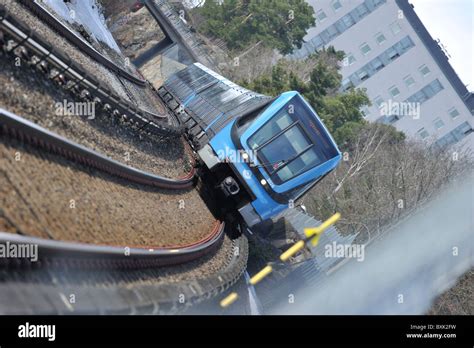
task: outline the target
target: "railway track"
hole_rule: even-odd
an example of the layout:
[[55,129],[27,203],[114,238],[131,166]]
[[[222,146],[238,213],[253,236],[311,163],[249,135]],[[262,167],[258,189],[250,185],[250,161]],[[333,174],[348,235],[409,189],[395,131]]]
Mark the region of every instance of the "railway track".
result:
[[[0,314],[167,314],[179,312],[189,306],[215,296],[225,291],[241,277],[246,265],[248,254],[247,240],[243,237],[231,240],[224,234],[224,224],[217,224],[213,236],[205,244],[184,248],[178,252],[171,252],[166,255],[139,249],[130,249],[130,256],[125,255],[123,247],[104,247],[92,249],[87,246],[17,237],[14,241],[8,234],[0,233],[0,243],[39,243],[39,258],[36,262],[14,259],[0,259]],[[179,266],[174,265],[185,262],[192,262],[197,269],[222,256],[225,251],[226,260],[221,260],[215,272],[172,282],[162,281],[166,273],[161,271],[159,266],[167,266],[166,271],[171,272],[179,272]],[[68,300],[74,295],[74,303]]]
[[7,136],[11,136],[28,143],[34,146],[39,147],[84,165],[95,168],[113,175],[135,183],[152,186],[165,189],[185,189],[193,186],[195,178],[195,172],[194,168],[187,174],[180,178],[173,179],[167,178],[140,170],[123,164],[54,133],[16,115],[0,108],[0,130],[3,135]]
[[168,266],[188,262],[214,250],[218,247],[224,235],[225,223],[216,221],[209,234],[201,240],[185,245],[162,247],[149,246],[145,247],[99,245],[83,243],[59,241],[8,233],[0,232],[0,244],[9,245],[35,245],[38,249],[39,260],[33,262],[27,259],[15,260],[0,257],[0,267],[7,268],[13,268],[18,267],[23,268],[36,267],[34,263],[39,261],[39,267],[56,268],[61,269],[65,267],[86,270],[124,269]]
[[[0,313],[5,314],[33,313],[38,314],[84,314],[97,313],[101,314],[120,313],[128,314],[147,313],[151,314],[172,313],[182,310],[188,306],[214,296],[226,290],[239,279],[245,267],[248,252],[246,239],[242,236],[231,242],[225,233],[225,224],[217,221],[210,232],[199,240],[186,244],[161,247],[150,245],[143,247],[135,247],[131,245],[102,245],[61,241],[0,232],[0,244],[7,248],[11,245],[22,246],[37,246],[38,259],[34,261],[27,258],[16,259],[0,258]],[[88,165],[96,166],[98,160],[109,163],[109,159],[97,156],[91,151],[68,141],[32,123],[0,109],[0,122],[2,135],[15,138]],[[179,265],[200,262],[205,263],[222,249],[227,244],[232,243],[232,247],[226,246],[226,263],[222,270],[203,279],[167,283],[162,275],[155,275],[156,268],[165,267],[166,271]],[[73,305],[64,300],[68,293],[81,298]],[[187,186],[192,181],[191,175],[184,180]],[[110,168],[110,164],[101,164],[99,169]],[[122,170],[124,166],[118,163],[117,170]],[[182,295],[187,299],[183,303]]]
[[68,57],[45,42],[30,29],[8,14],[4,7],[0,5],[0,44],[6,52],[11,53],[15,58],[23,60],[32,68],[42,73],[79,99],[95,103],[108,112],[111,117],[119,118],[128,123],[133,128],[148,135],[155,135],[162,138],[177,137],[183,133],[182,127],[174,116],[168,114],[160,115],[135,107],[105,87],[73,62]]
[[19,2],[34,13],[39,18],[46,23],[60,35],[65,38],[84,53],[96,61],[122,77],[143,88],[147,86],[148,82],[144,79],[139,77],[124,69],[108,58],[99,52],[91,45],[72,30],[67,27],[64,23],[59,20],[38,0],[19,0]]
[[[226,290],[239,279],[246,266],[248,251],[247,241],[244,236],[231,240],[225,232],[225,224],[217,220],[210,233],[200,240],[188,244],[163,247],[149,246],[145,247],[102,245],[59,241],[8,233],[0,232],[0,244],[21,246],[34,245],[38,248],[39,260],[0,258],[0,314],[49,314],[122,313],[126,314],[147,313],[171,313],[192,304],[214,296]],[[127,121],[132,128],[149,135],[156,135],[163,138],[181,136],[182,128],[176,120],[133,107],[88,75],[67,57],[37,36],[27,27],[9,15],[0,4],[0,45],[7,52],[27,63],[33,69],[41,72],[80,99],[94,102],[103,107],[112,117]],[[194,169],[184,177],[173,179],[163,177],[130,167],[62,137],[20,117],[0,108],[0,133],[6,137],[11,137],[87,166],[92,167],[135,183],[176,190],[191,188],[195,181]],[[173,269],[185,263],[191,268],[193,263],[201,263],[201,267],[219,253],[225,255],[226,261],[219,270],[203,278],[189,277],[184,281],[174,282],[163,281],[166,275],[156,273],[160,267],[172,273],[177,271]],[[75,293],[81,300],[73,304],[66,300],[66,294]]]
[[144,0],[143,2],[152,16],[154,17],[162,30],[174,43],[178,43],[188,54],[193,62],[199,62],[206,66],[213,67],[217,67],[217,63],[206,51],[203,47],[202,43],[193,32],[190,27],[184,24],[177,12],[170,3],[173,1],[157,0]]

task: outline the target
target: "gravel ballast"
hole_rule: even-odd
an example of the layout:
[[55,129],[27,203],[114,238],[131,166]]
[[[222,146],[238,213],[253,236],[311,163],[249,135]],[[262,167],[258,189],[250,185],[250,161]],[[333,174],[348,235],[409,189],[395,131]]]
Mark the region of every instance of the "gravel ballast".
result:
[[214,225],[215,220],[201,199],[196,190],[180,191],[165,191],[139,185],[130,185],[128,182],[79,165],[43,151],[19,144],[16,140],[2,137],[0,144],[0,230],[32,236],[59,240],[112,245],[168,247],[193,243],[202,239],[209,235]]
[[58,105],[75,101],[72,96],[47,78],[41,73],[33,70],[27,66],[16,66],[13,57],[0,51],[0,63],[2,67],[0,74],[0,106],[43,127],[128,165],[163,176],[172,177],[177,177],[181,176],[190,169],[190,160],[185,150],[182,140],[178,138],[173,139],[161,140],[156,137],[141,134],[120,121],[114,119],[101,109],[95,110],[95,116],[92,120],[86,115],[79,115],[64,113]]

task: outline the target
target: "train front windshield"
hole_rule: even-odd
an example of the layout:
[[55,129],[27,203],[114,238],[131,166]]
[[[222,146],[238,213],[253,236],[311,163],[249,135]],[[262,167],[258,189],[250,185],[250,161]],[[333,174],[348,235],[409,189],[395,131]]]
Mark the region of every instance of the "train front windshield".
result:
[[254,134],[248,139],[248,144],[256,153],[261,166],[265,169],[275,184],[281,184],[328,160],[336,154],[334,147],[329,140],[324,129],[316,122],[315,118],[299,96],[295,96],[272,118]]

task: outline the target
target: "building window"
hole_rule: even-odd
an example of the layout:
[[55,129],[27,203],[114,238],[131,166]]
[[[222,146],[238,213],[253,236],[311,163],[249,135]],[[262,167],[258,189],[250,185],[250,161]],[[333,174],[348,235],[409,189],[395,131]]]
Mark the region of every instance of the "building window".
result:
[[429,100],[430,97],[431,98],[443,89],[443,87],[439,81],[437,79],[431,83],[427,86],[425,87],[424,91]]
[[433,121],[434,125],[437,130],[443,127],[444,126],[444,122],[439,118],[438,118]]
[[444,136],[435,143],[439,147],[447,146],[451,144],[455,143],[461,140],[466,136],[473,132],[474,131],[468,122],[467,121],[457,127],[449,133]]
[[405,85],[409,88],[415,84],[415,82],[414,78],[410,75],[409,75],[405,77],[404,80]]
[[429,133],[427,132],[425,128],[420,128],[422,129],[419,129],[417,133],[420,138],[424,140],[425,139],[429,137]]
[[[333,39],[350,28],[350,27],[364,19],[364,17],[373,12],[379,7],[387,2],[387,0],[364,0],[362,3],[351,11],[328,27],[328,30],[331,26],[336,34],[332,36],[327,33],[323,32],[319,34],[318,45],[316,45],[317,50],[324,45],[328,45],[331,41]],[[311,49],[307,51],[306,47],[310,43],[306,42],[301,49],[292,54],[293,57],[298,58],[303,58],[315,51]],[[317,23],[321,22],[327,19],[327,15],[320,9],[316,14]],[[338,0],[340,4],[345,3],[341,0]]]
[[435,144],[438,148],[442,148],[456,142],[456,140],[453,135],[452,132],[450,132],[438,140]]
[[377,57],[373,61],[372,59],[371,63],[370,63],[372,67],[375,71],[376,72],[384,68],[385,66],[381,59]]
[[375,39],[376,37],[376,42],[380,45],[384,43],[386,40],[386,38],[383,33],[378,33],[377,35],[376,33]]
[[374,122],[385,124],[393,124],[397,122],[397,121],[401,119],[401,116],[397,115],[383,115]]
[[377,107],[380,108],[383,106],[384,102],[384,100],[381,96],[377,96],[376,98],[375,96],[374,102]]
[[332,2],[332,6],[335,12],[336,11],[337,11],[342,8],[341,2],[339,0],[335,0]]
[[401,30],[401,28],[398,22],[395,22],[390,25],[390,29],[393,34],[394,35],[398,34]]
[[361,107],[363,108],[360,110],[363,117],[366,118],[367,118],[370,113],[370,111],[368,107],[367,106],[363,106],[365,107]]
[[459,141],[465,137],[466,136],[473,132],[473,130],[469,123],[467,121],[457,127],[451,132],[457,141]]
[[371,50],[370,46],[366,43],[363,43],[360,47],[360,49],[362,53],[362,54],[367,55]]
[[465,137],[467,135],[472,133],[474,131],[473,130],[470,124],[467,121],[462,124],[456,127],[453,131],[454,137],[459,140],[458,141]]
[[371,77],[381,70],[393,61],[398,57],[406,53],[410,49],[415,46],[414,45],[413,41],[407,36],[401,40],[394,45],[388,48],[383,52],[379,55],[371,60],[365,65],[355,72],[349,76],[355,87],[356,87],[361,83],[361,79],[360,74],[364,75],[368,74],[367,78]]
[[405,101],[410,102],[415,102],[422,103],[428,100],[444,89],[444,88],[437,78],[436,79],[411,96]]
[[400,93],[399,89],[395,86],[392,86],[389,90],[390,95],[393,97],[397,97]]
[[358,71],[358,76],[361,81],[365,81],[366,80],[370,77],[367,71],[362,69]]
[[350,88],[354,87],[350,79],[347,78],[345,79],[341,82],[342,86],[342,90],[344,91],[348,91]]
[[431,71],[430,70],[426,65],[422,65],[419,69],[419,70],[423,77],[425,77],[429,75]]
[[337,22],[335,23],[338,23],[344,31],[351,27],[352,26],[356,23],[355,21],[350,14],[348,14],[343,17]]
[[387,50],[387,52],[388,58],[392,61],[399,57],[400,55],[398,51],[393,47],[392,47]]
[[353,65],[356,61],[356,60],[353,54],[349,53],[350,54],[347,54],[343,61],[343,65],[345,66],[349,66]]
[[321,35],[317,35],[312,39],[310,41],[311,44],[315,49],[316,50],[323,46],[324,44],[323,39],[322,41]]
[[370,13],[370,12],[368,8],[365,3],[363,3],[357,7],[352,11],[350,12],[352,13],[360,19],[364,17]]
[[448,111],[448,112],[452,119],[453,119],[457,118],[460,114],[457,109],[453,107],[449,110]]
[[324,21],[327,17],[327,16],[323,10],[319,10],[316,14],[316,17],[320,23]]
[[327,40],[332,40],[332,39],[340,34],[337,28],[338,27],[331,26],[327,28],[322,34],[326,33],[327,37]]

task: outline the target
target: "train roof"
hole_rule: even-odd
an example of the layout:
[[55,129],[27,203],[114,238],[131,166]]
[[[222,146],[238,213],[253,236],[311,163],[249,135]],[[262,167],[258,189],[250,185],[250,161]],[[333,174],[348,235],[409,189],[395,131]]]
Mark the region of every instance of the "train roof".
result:
[[165,82],[164,86],[185,109],[198,124],[207,137],[211,138],[231,121],[243,115],[263,107],[269,103],[273,98],[268,96],[257,93],[240,86],[199,63],[195,63],[174,74]]

